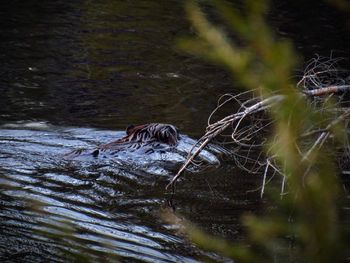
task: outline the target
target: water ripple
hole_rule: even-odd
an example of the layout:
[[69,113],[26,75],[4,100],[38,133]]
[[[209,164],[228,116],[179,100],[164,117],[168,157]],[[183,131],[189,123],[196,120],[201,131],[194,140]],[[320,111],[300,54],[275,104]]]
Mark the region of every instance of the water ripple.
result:
[[[163,203],[164,184],[168,181],[142,171],[145,162],[131,170],[122,163],[109,163],[101,164],[94,162],[68,162],[61,159],[64,153],[75,147],[93,147],[122,135],[123,132],[104,131],[92,129],[65,128],[33,123],[33,125],[12,125],[0,129],[0,143],[1,205],[0,216],[2,220],[0,226],[3,230],[0,239],[7,233],[12,233],[8,238],[15,242],[16,235],[27,241],[17,243],[24,247],[30,245],[36,248],[25,248],[33,255],[49,242],[48,257],[53,257],[60,261],[58,255],[68,255],[74,252],[83,249],[89,257],[98,259],[102,254],[150,262],[162,262],[195,261],[189,252],[177,251],[178,247],[186,247],[184,241],[165,227],[159,218],[159,210]],[[185,143],[180,145],[184,149],[189,147]],[[11,251],[11,257],[15,257],[17,252]],[[26,256],[26,261],[31,262],[30,256]],[[183,137],[185,142],[191,140]],[[180,157],[171,157],[175,160]],[[2,244],[0,240],[0,252]]]

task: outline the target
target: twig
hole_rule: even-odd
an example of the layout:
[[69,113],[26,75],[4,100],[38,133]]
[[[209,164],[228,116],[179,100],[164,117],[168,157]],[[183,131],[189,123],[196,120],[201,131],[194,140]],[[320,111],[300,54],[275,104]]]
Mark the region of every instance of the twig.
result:
[[310,96],[319,96],[326,95],[334,93],[344,92],[346,91],[350,91],[350,85],[333,85],[335,86],[331,86],[320,88],[309,90],[303,90],[303,93]]
[[[264,111],[266,110],[276,103],[280,102],[284,97],[281,95],[276,95],[265,99],[251,106],[246,108],[243,112],[239,112],[226,117],[211,125],[210,128],[203,137],[204,141],[199,144],[200,145],[194,153],[192,153],[184,164],[166,187],[167,189],[174,184],[188,166],[197,156],[208,143],[215,137],[220,134],[235,121],[243,118],[250,113],[254,112],[255,113],[260,111]],[[193,151],[191,149],[190,153]]]
[[261,191],[260,197],[262,198],[264,193],[266,180],[267,175],[269,166],[269,162],[267,162],[266,167],[264,173],[262,186]]
[[[225,141],[224,144],[232,143],[235,144],[235,151],[232,155],[238,167],[252,173],[260,172],[263,167],[265,167],[263,174],[263,184],[261,188],[261,196],[264,194],[267,175],[273,170],[274,175],[277,172],[283,176],[281,188],[281,197],[284,193],[287,178],[280,170],[278,166],[273,163],[275,156],[269,156],[269,151],[265,156],[262,151],[258,152],[254,149],[261,149],[267,142],[265,134],[272,123],[271,119],[265,117],[263,114],[276,103],[280,102],[284,97],[280,95],[275,95],[262,100],[258,97],[252,97],[247,100],[247,96],[254,94],[254,91],[247,91],[236,95],[226,94],[220,97],[217,107],[213,110],[208,119],[208,125],[205,133],[197,142],[190,151],[186,161],[182,166],[166,188],[174,187],[174,184],[190,164],[194,164],[195,159],[198,155],[212,140],[218,136],[223,136],[226,140],[228,135],[222,133],[231,126],[231,138],[230,142]],[[323,58],[318,56],[309,62],[300,81],[297,83],[297,87],[301,89],[301,93],[307,96],[309,102],[319,114],[332,114],[332,116],[339,115],[334,119],[328,120],[329,124],[318,123],[316,127],[309,127],[307,131],[300,135],[300,138],[311,137],[309,136],[318,135],[308,151],[304,155],[301,151],[299,145],[296,144],[303,161],[307,160],[314,150],[321,148],[326,141],[331,137],[333,127],[343,121],[345,130],[348,125],[347,119],[350,115],[350,109],[341,96],[336,97],[338,100],[336,107],[328,107],[326,102],[340,93],[343,94],[350,90],[350,83],[349,72],[338,68],[336,63],[341,59]],[[213,116],[225,105],[230,102],[236,103],[234,108],[239,110],[234,113],[212,123]],[[350,149],[349,142],[346,142],[346,147]],[[321,125],[326,127],[320,129]],[[325,97],[322,95],[330,95]],[[350,156],[350,150],[348,154]]]
[[349,115],[350,117],[350,109],[348,109],[341,115],[336,119],[334,120],[329,124],[327,126],[324,130],[319,136],[315,142],[312,146],[303,157],[302,160],[303,161],[307,160],[310,155],[316,148],[316,147],[320,148],[323,144],[329,137],[331,133],[330,132],[331,129],[336,125],[347,118]]

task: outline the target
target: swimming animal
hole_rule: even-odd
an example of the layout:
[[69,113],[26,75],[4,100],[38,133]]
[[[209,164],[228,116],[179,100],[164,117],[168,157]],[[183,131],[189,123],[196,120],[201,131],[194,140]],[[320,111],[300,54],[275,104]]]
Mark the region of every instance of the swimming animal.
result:
[[74,159],[81,156],[91,155],[96,158],[103,154],[104,156],[109,155],[116,155],[120,152],[126,152],[124,151],[132,152],[138,150],[145,153],[152,153],[156,150],[160,150],[166,148],[171,148],[176,147],[180,139],[179,130],[174,126],[169,124],[153,123],[148,124],[138,125],[137,126],[131,125],[127,127],[125,136],[109,143],[103,144],[92,150],[78,149],[64,155],[64,159]]

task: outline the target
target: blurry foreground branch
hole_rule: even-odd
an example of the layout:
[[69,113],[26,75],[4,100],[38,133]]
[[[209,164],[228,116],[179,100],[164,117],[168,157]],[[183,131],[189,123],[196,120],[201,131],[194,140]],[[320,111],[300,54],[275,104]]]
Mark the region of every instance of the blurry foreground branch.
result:
[[[226,94],[220,98],[217,108],[211,113],[205,133],[193,147],[186,161],[173,178],[167,187],[172,186],[205,147],[210,142],[214,140],[220,141],[220,137],[229,129],[231,130],[231,143],[235,149],[232,154],[237,166],[252,173],[264,171],[263,182],[261,193],[263,193],[265,186],[266,174],[269,167],[273,167],[273,171],[283,174],[274,162],[274,156],[264,155],[257,153],[263,151],[263,147],[268,146],[266,135],[271,129],[272,120],[266,116],[271,108],[282,101],[284,97],[283,95],[275,95],[265,98],[254,97],[246,99],[250,96],[254,96],[255,91],[250,91],[237,94],[237,95]],[[300,96],[307,96],[308,102],[316,112],[323,112],[323,115],[330,115],[329,119],[323,119],[321,123],[316,123],[306,131],[300,135],[300,138],[312,137],[309,143],[309,147],[305,153],[300,153],[303,161],[307,159],[315,149],[319,149],[326,141],[334,137],[334,128],[340,125],[344,131],[348,132],[348,122],[350,114],[349,102],[345,98],[346,92],[350,91],[350,73],[337,67],[338,59],[316,57],[309,62],[301,79],[294,88],[300,92]],[[229,103],[233,103],[234,108],[238,108],[237,112],[227,116],[213,123],[210,122],[214,115],[223,107]],[[329,108],[324,104],[333,98],[335,99],[333,107]],[[349,149],[349,145],[343,145],[343,152]],[[267,153],[271,152],[267,149]]]
[[[298,83],[292,74],[296,67],[296,55],[290,43],[284,40],[277,40],[271,31],[264,18],[267,8],[265,1],[247,0],[238,8],[226,1],[212,0],[205,7],[212,20],[222,22],[233,31],[228,35],[220,28],[209,21],[197,1],[187,4],[188,14],[196,33],[196,37],[182,41],[179,46],[189,53],[205,58],[226,68],[234,78],[235,83],[247,90],[236,95],[227,94],[221,97],[217,107],[209,117],[207,129],[204,135],[193,148],[186,162],[167,187],[171,187],[195,159],[199,152],[212,140],[217,140],[233,148],[232,154],[237,166],[250,172],[261,173],[263,178],[261,194],[264,193],[268,175],[282,174],[282,192],[289,192],[281,198],[274,198],[273,207],[263,216],[246,215],[241,222],[246,226],[246,238],[238,246],[225,244],[208,236],[200,231],[194,234],[191,227],[185,227],[185,231],[196,244],[218,252],[231,258],[236,262],[343,262],[348,257],[348,243],[344,240],[350,236],[345,233],[339,214],[341,210],[340,200],[342,196],[334,160],[340,154],[349,155],[349,131],[348,126],[350,111],[347,94],[350,84],[349,72],[342,70],[338,65],[339,59],[317,57],[309,62]],[[231,106],[232,113],[225,117],[221,117],[220,110]]]

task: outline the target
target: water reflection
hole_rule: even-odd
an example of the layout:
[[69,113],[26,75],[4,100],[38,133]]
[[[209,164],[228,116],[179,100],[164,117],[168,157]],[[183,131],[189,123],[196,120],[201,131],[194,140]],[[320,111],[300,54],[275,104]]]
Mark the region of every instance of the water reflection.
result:
[[[31,249],[39,250],[43,243],[39,239],[52,234],[62,235],[62,239],[57,245],[67,243],[59,249],[65,250],[85,244],[89,253],[93,256],[102,251],[147,261],[174,261],[186,258],[178,256],[173,252],[169,253],[163,244],[174,243],[179,243],[179,238],[161,232],[152,226],[144,225],[146,221],[141,223],[137,214],[143,211],[133,211],[136,206],[141,207],[146,206],[150,209],[161,202],[158,197],[138,199],[137,194],[131,197],[131,193],[135,191],[147,195],[146,189],[153,186],[148,180],[142,181],[133,176],[125,177],[115,169],[113,173],[104,172],[95,167],[94,172],[87,171],[82,167],[66,167],[59,158],[68,150],[67,145],[83,144],[94,136],[85,139],[87,130],[50,128],[40,130],[4,129],[0,131],[1,154],[0,165],[1,169],[2,201],[1,215],[2,219],[2,240],[7,242],[3,235],[9,232],[20,235],[24,232],[28,233],[20,238],[32,244],[33,248],[29,248],[23,244],[15,244],[18,249],[24,248],[27,254]],[[74,240],[68,235],[64,235],[67,230],[65,224],[72,227]],[[41,209],[29,209],[24,202],[29,199],[29,206],[40,205]],[[90,137],[94,131],[88,129]],[[40,231],[47,235],[39,235]],[[49,238],[45,241],[51,243]]]
[[[17,123],[2,126],[0,130],[0,142],[1,203],[2,232],[0,237],[5,247],[7,242],[5,235],[11,232],[15,248],[26,252],[25,260],[30,262],[30,254],[48,243],[52,248],[46,256],[48,260],[64,259],[70,249],[83,249],[89,257],[99,259],[109,254],[151,262],[185,261],[190,262],[199,256],[217,257],[191,247],[160,219],[161,209],[173,209],[167,206],[168,197],[164,189],[170,177],[152,173],[140,166],[131,168],[123,164],[82,161],[73,162],[62,159],[63,154],[76,147],[96,145],[116,137],[119,132],[81,128],[67,128],[54,126],[43,123]],[[210,186],[217,190],[221,187],[232,187],[229,182],[222,181],[225,177],[220,178],[222,183],[217,184],[216,179],[206,180],[203,186],[199,183],[189,182],[174,199],[177,210],[189,216],[195,215],[194,221],[212,227],[217,224],[224,224],[233,231],[230,235],[236,235],[237,213],[241,213],[239,206],[249,207],[249,201],[234,205],[229,197],[214,192],[208,193]],[[8,259],[13,259],[15,252],[10,252],[7,247],[3,252],[9,253]],[[194,142],[182,135],[181,143]],[[252,184],[251,177],[245,183]],[[208,214],[208,206],[214,212]]]
[[[27,1],[13,0],[2,4],[0,10],[0,93],[0,124],[26,120],[19,124],[0,128],[0,184],[8,186],[0,190],[0,261],[17,262],[57,262],[67,261],[66,255],[83,247],[88,256],[102,261],[108,251],[127,260],[175,262],[195,260],[205,256],[219,260],[216,256],[192,247],[176,234],[175,230],[159,218],[160,208],[167,208],[167,200],[170,195],[164,192],[167,177],[89,164],[72,165],[62,162],[57,157],[72,148],[90,146],[95,143],[108,141],[115,133],[107,130],[123,130],[127,125],[154,122],[172,123],[187,134],[198,138],[204,129],[207,117],[216,105],[218,96],[234,90],[231,80],[225,72],[178,52],[174,47],[175,40],[180,36],[192,34],[183,12],[182,1],[171,0],[165,1],[60,1]],[[187,176],[185,182],[180,182],[173,203],[177,211],[210,232],[235,240],[240,237],[241,229],[239,218],[244,211],[258,211],[261,204],[258,194],[246,192],[260,185],[260,177],[246,174],[230,165],[223,165],[220,169]],[[347,57],[349,40],[340,17],[317,1],[305,2],[276,1],[269,18],[278,34],[296,40],[298,49],[309,59],[316,53],[327,57],[331,49],[341,49]],[[66,126],[83,127],[99,127],[105,130],[96,130],[88,128],[67,129]],[[26,199],[30,199],[35,209],[28,209]],[[71,229],[74,237],[70,239],[64,228]],[[60,237],[55,239],[50,233],[57,233]]]

